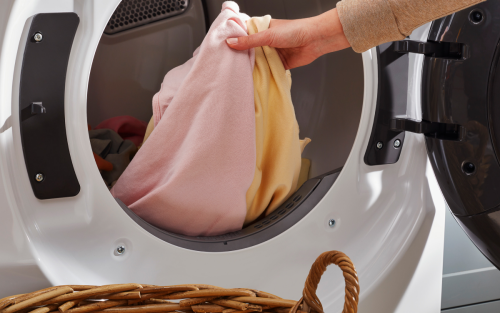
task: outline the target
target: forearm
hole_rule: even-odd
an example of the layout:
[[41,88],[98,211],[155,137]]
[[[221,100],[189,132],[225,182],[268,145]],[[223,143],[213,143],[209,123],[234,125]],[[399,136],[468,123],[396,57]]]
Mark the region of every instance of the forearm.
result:
[[312,32],[313,40],[318,43],[319,56],[328,53],[344,49],[350,46],[346,37],[339,19],[337,9],[333,9],[318,16],[309,19],[310,21]]
[[391,41],[402,40],[418,27],[428,22],[458,11],[483,1],[485,0],[343,0],[337,4],[337,11],[346,37],[353,49],[357,52],[362,52],[380,44]]

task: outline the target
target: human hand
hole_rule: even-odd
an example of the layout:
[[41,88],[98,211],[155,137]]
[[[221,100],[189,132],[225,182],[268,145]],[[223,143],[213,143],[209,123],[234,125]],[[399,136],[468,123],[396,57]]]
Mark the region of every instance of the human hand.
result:
[[306,65],[312,62],[319,57],[327,53],[351,47],[343,31],[336,9],[333,9],[318,16],[310,18],[295,20],[271,20],[269,29],[253,35],[243,37],[227,39],[227,44],[232,48],[238,50],[244,50],[261,46],[270,46],[276,49],[286,69],[290,69]]

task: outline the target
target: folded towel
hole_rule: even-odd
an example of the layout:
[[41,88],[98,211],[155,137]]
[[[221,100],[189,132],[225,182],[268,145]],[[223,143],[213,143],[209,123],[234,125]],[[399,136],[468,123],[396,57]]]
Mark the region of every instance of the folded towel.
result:
[[233,50],[227,46],[226,39],[248,35],[245,22],[250,18],[240,13],[237,3],[229,1],[223,4],[222,11],[214,22],[201,45],[188,62],[170,71],[165,77],[160,92],[153,97],[153,109],[155,129],[111,191],[114,196],[118,198],[143,219],[156,226],[177,233],[193,236],[204,236],[217,235],[241,229],[247,212],[246,195],[254,176],[256,163],[254,92],[252,74],[254,63],[254,50],[242,51]]

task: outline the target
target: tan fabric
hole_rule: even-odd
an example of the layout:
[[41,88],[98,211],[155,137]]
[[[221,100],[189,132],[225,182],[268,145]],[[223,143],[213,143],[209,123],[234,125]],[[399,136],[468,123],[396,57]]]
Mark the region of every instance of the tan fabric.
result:
[[148,138],[151,134],[154,129],[154,117],[151,117],[151,118],[147,126],[146,132],[143,140],[143,144],[145,143]]
[[301,153],[303,153],[305,148],[306,148],[306,147],[311,141],[311,139],[306,137],[304,140],[300,140],[300,147]]
[[[304,141],[299,141],[299,130],[291,97],[291,76],[290,71],[286,71],[278,54],[274,48],[266,46],[255,48],[255,65],[253,74],[255,102],[256,139],[256,169],[253,182],[247,192],[247,215],[245,221],[245,225],[249,224],[263,214],[268,215],[281,205],[284,201],[296,191],[301,167],[301,152],[310,141],[307,137]],[[263,31],[269,28],[271,17],[269,15],[262,17],[254,17],[247,21],[249,35]]]
[[413,30],[426,23],[461,10],[485,0],[344,0],[337,3],[337,11],[346,36],[354,51],[359,52],[363,52],[380,44],[392,41],[401,40],[410,35]]
[[309,178],[309,174],[311,163],[309,159],[302,158],[301,163],[301,167],[299,175],[299,181],[298,179],[297,189],[301,187]]

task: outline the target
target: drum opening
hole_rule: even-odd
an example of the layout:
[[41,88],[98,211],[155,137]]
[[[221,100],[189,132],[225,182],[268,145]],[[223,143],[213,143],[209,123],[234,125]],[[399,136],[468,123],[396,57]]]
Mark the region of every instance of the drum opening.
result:
[[[292,98],[302,138],[307,137],[312,139],[301,157],[310,160],[308,181],[274,213],[236,233],[213,237],[190,237],[173,234],[149,225],[124,205],[119,203],[133,219],[150,232],[170,243],[201,251],[227,251],[247,247],[269,239],[292,226],[315,207],[334,182],[347,159],[355,139],[360,119],[363,99],[363,68],[361,55],[349,49],[324,56],[309,65],[292,70]],[[206,32],[206,18],[213,20],[217,16],[223,1],[209,1],[191,0],[185,10],[173,16],[112,33],[104,31],[95,56],[90,76],[87,113],[89,126],[93,129],[105,120],[120,116],[131,116],[146,125],[152,116],[152,97],[160,88],[164,75],[171,69],[187,61],[203,39]],[[315,8],[309,4],[288,4],[281,10],[269,3],[254,3],[237,1],[242,11],[252,16],[270,14],[275,18],[297,18],[315,15],[334,7],[336,3],[320,0]],[[115,20],[120,17],[116,11],[110,20]]]

